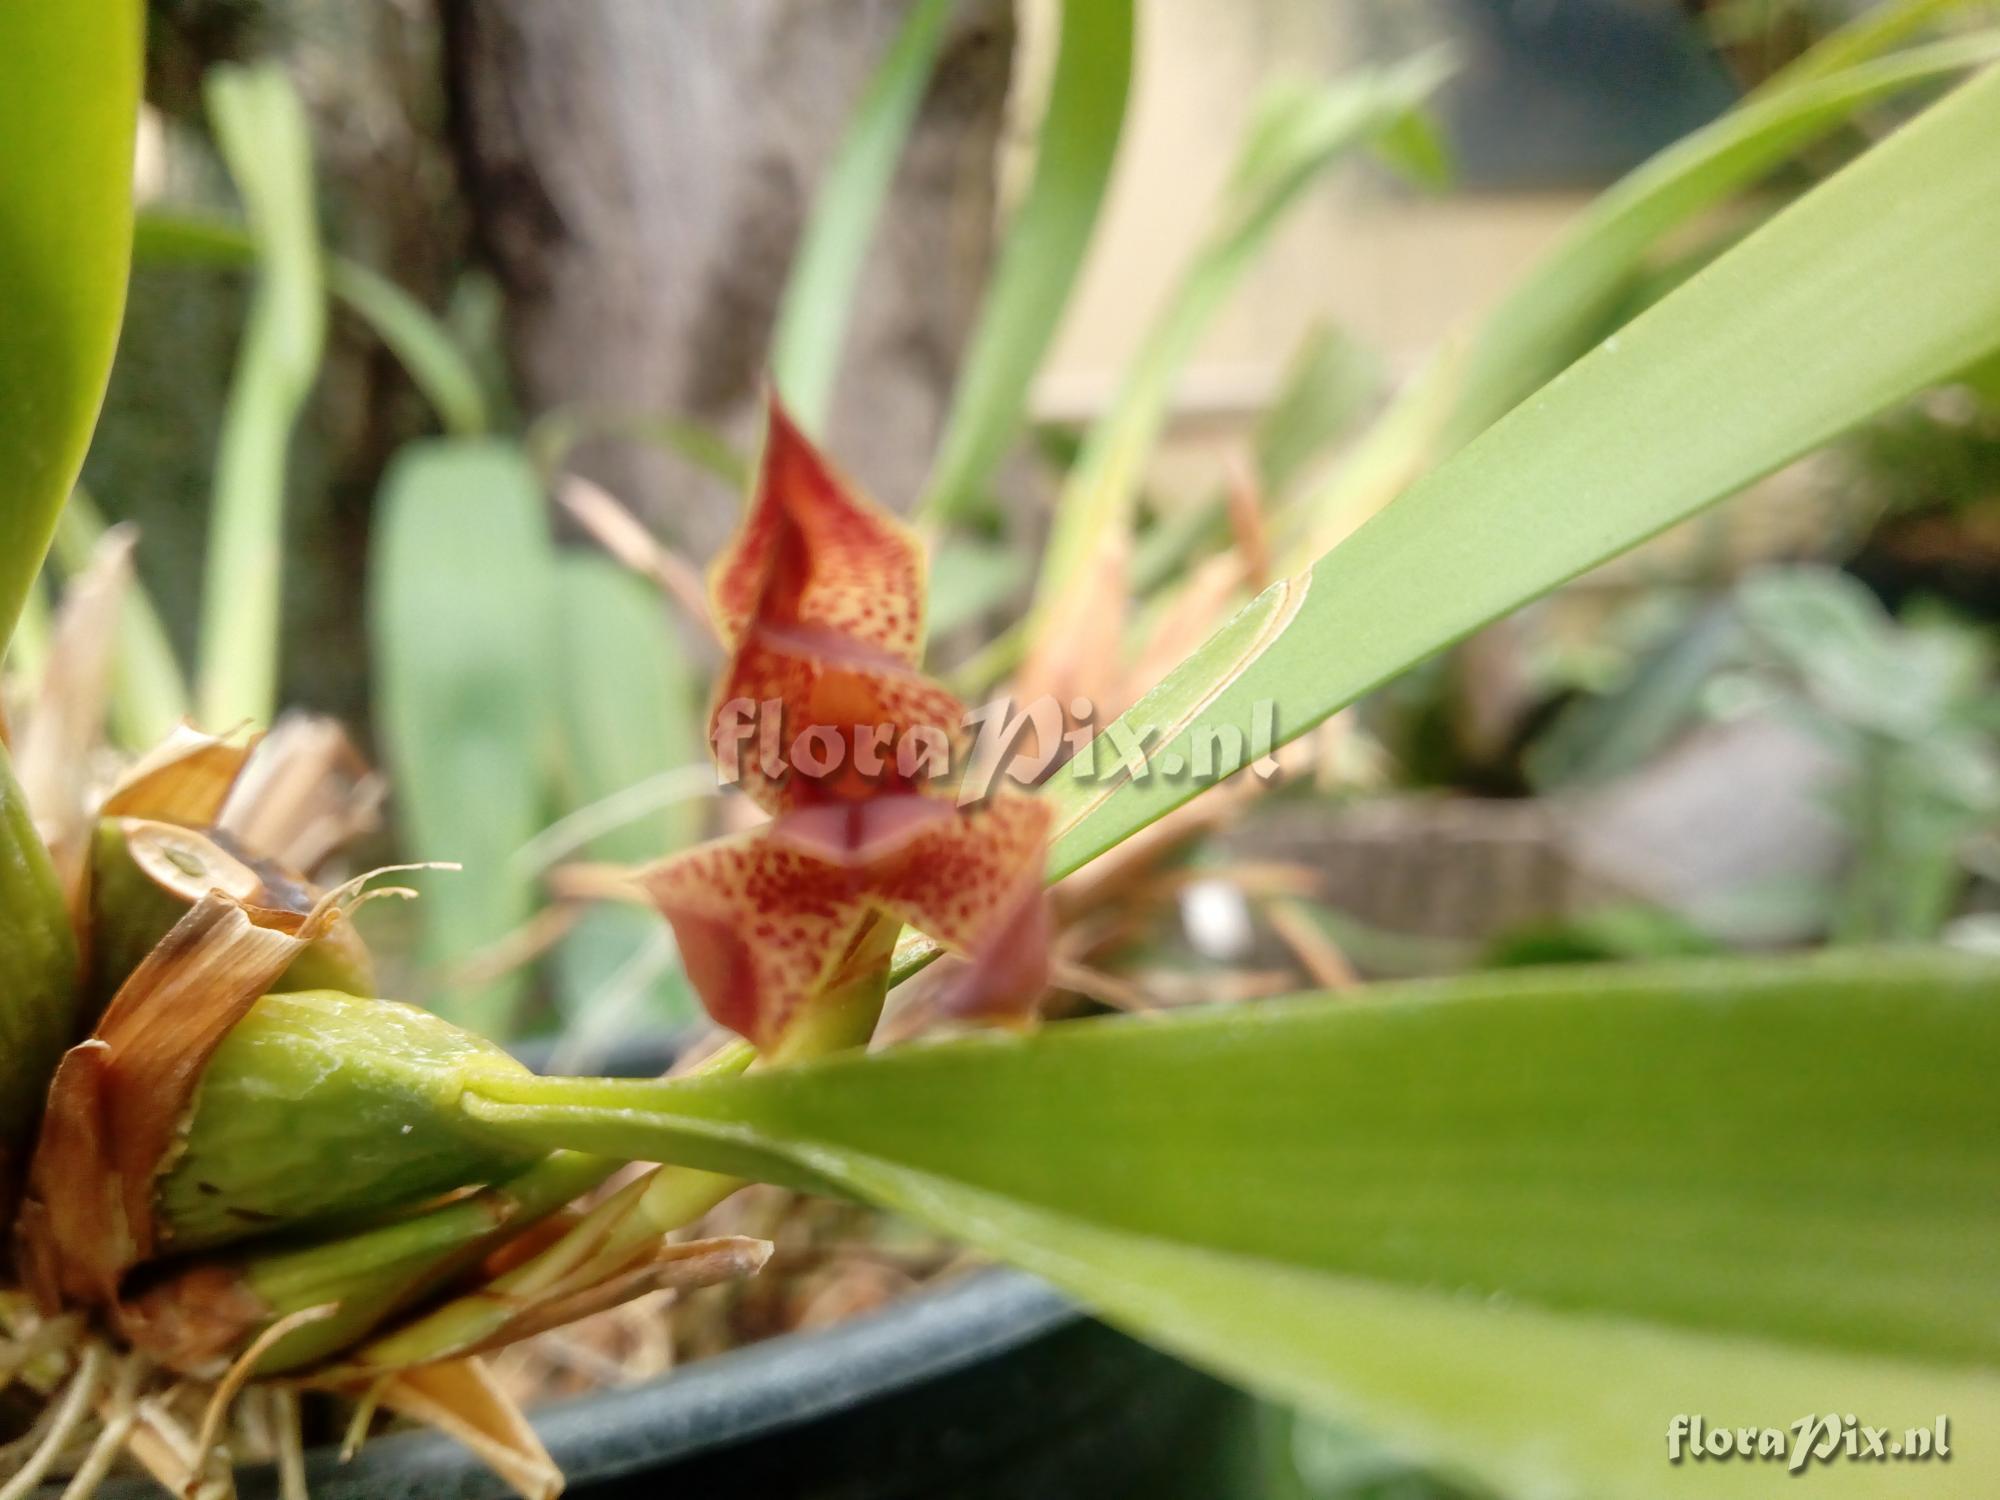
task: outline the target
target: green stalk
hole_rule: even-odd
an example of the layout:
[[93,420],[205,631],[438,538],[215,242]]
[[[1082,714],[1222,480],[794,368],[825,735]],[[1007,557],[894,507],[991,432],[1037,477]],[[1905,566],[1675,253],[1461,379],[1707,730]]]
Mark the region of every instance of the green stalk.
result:
[[245,721],[268,725],[276,702],[282,587],[282,541],[287,442],[319,369],[325,324],[324,290],[313,202],[310,136],[302,105],[284,73],[275,66],[215,69],[206,94],[217,142],[238,186],[259,252],[259,269],[219,444],[202,606],[198,703],[203,722],[220,730]]

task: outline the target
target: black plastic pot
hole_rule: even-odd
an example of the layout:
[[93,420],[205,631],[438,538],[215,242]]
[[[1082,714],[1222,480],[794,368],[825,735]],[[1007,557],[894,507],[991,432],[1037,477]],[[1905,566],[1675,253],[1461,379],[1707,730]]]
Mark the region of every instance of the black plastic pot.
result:
[[[567,1476],[572,1497],[670,1497],[680,1500],[1195,1500],[1241,1495],[1255,1454],[1250,1401],[1239,1393],[1084,1316],[1046,1286],[1017,1272],[986,1271],[825,1332],[789,1336],[707,1360],[653,1382],[549,1406],[535,1413],[536,1427]],[[460,1446],[438,1435],[414,1432],[379,1438],[345,1466],[329,1448],[307,1457],[311,1494],[320,1500],[502,1500],[510,1491]],[[238,1473],[241,1500],[276,1496],[276,1473],[262,1465]],[[158,1492],[138,1485],[116,1491],[120,1499]]]

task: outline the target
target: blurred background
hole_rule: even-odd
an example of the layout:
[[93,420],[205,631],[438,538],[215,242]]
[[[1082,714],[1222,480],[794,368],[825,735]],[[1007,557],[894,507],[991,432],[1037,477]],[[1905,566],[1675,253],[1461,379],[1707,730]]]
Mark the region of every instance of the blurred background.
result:
[[[1865,6],[1826,0],[1140,0],[1125,85],[1109,72],[1064,79],[1060,0],[371,0],[154,0],[140,175],[146,211],[124,337],[98,438],[42,604],[53,609],[108,523],[136,523],[138,580],[120,647],[153,665],[116,692],[132,744],[192,708],[218,731],[239,719],[203,663],[268,628],[280,707],[332,715],[390,780],[384,818],[350,860],[461,859],[410,909],[369,908],[389,990],[588,1062],[695,1015],[669,943],[646,914],[576,902],[565,870],[655,857],[728,823],[699,728],[714,648],[686,607],[687,582],[733,527],[776,341],[824,387],[823,439],[883,503],[925,515],[934,543],[934,664],[968,695],[1073,680],[1017,639],[1065,481],[1107,423],[1139,436],[1129,553],[1105,602],[1123,673],[1098,695],[1123,707],[1266,579],[1394,499],[1395,480],[1354,510],[1359,456],[1524,285],[1558,297],[1583,272],[1561,268],[1607,189],[1751,100]],[[1942,941],[2000,951],[2000,381],[1991,370],[1923,399],[1469,641],[1338,718],[1278,789],[1236,799],[1065,896],[1060,1010],[1156,1007],[1494,965],[1843,942]],[[1047,162],[1086,148],[1047,136],[1057,96],[1110,108],[1115,151],[1083,256],[1004,442],[949,505],[936,505],[936,468],[999,257]],[[1634,228],[1555,346],[1508,372],[1521,395],[1942,87],[1932,75],[1856,102],[1747,177]],[[1293,100],[1364,79],[1403,79],[1412,109],[1259,188],[1258,132]],[[947,1262],[922,1247],[767,1294],[713,1342],[837,1318]],[[1285,1435],[1313,1495],[1435,1493],[1334,1434]],[[229,550],[217,530],[240,518],[279,529],[281,550]],[[805,1217],[781,1243],[852,1239]],[[272,620],[229,606],[275,583]],[[1933,36],[1982,8],[1928,6]],[[801,249],[847,233],[852,266]]]

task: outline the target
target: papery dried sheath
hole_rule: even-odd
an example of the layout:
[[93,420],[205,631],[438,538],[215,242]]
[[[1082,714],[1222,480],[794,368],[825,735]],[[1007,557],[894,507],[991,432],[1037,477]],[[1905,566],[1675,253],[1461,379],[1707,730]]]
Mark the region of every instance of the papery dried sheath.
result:
[[[297,875],[249,854],[219,830],[192,828],[153,819],[118,817],[100,819],[92,846],[87,994],[92,1021],[166,933],[210,890],[219,890],[249,906],[307,914],[319,895]],[[303,949],[271,986],[275,990],[331,989],[369,995],[375,990],[372,961],[352,921],[331,914],[322,934]]]

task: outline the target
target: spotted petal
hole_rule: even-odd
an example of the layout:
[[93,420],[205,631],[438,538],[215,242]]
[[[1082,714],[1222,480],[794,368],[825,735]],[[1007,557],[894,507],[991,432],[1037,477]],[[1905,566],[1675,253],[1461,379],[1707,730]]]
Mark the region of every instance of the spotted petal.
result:
[[840,637],[891,661],[914,667],[921,651],[925,556],[916,534],[884,510],[863,498],[800,431],[773,395],[770,403],[767,436],[750,511],[742,529],[711,571],[711,593],[718,626],[731,646],[740,643],[753,625],[793,628]]
[[[880,809],[891,832],[862,844],[874,857],[856,859],[848,845],[803,839],[783,821],[751,834],[699,848],[655,865],[641,878],[651,897],[674,927],[688,975],[715,1020],[767,1048],[811,999],[838,986],[878,912],[908,923],[969,963],[958,990],[958,1009],[979,1015],[1020,1014],[1030,1007],[1045,983],[1046,923],[1040,880],[1047,834],[1048,810],[1034,799],[1012,796],[962,811],[931,798],[885,799],[865,805],[868,816]],[[905,823],[893,810],[929,810]]]

